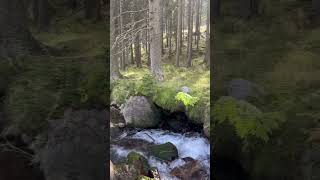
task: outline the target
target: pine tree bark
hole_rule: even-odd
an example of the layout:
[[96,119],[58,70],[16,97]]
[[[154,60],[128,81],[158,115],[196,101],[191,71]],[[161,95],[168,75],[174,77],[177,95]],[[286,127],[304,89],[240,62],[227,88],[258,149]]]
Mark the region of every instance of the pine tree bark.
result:
[[150,21],[150,27],[151,25],[150,36],[151,40],[150,41],[150,46],[151,66],[151,71],[157,80],[161,81],[164,79],[162,70],[161,65],[161,43],[162,39],[161,38],[161,21],[162,15],[161,0],[151,0],[149,1]]
[[115,3],[116,0],[111,0],[110,5],[110,14],[111,18],[110,25],[110,44],[112,47],[111,46],[110,61],[110,78],[111,80],[115,80],[120,78],[122,77],[119,70],[119,65],[118,56],[115,49],[116,49],[116,46],[113,46],[115,38],[115,28],[116,22],[114,18],[116,15],[114,9],[116,8]]
[[197,0],[196,3],[197,3],[196,6],[196,30],[195,35],[196,39],[195,42],[197,50],[199,50],[200,33],[200,2],[201,4],[200,0]]
[[192,65],[192,46],[193,42],[192,44],[193,38],[193,12],[192,5],[193,0],[189,0],[188,9],[188,58],[187,67],[191,67]]
[[178,3],[178,19],[177,17],[178,21],[177,36],[177,44],[176,61],[176,66],[179,67],[180,63],[181,46],[182,45],[181,42],[182,35],[181,37],[182,29],[182,0],[179,0]]
[[163,23],[164,25],[163,20],[163,9],[164,11],[163,4],[163,0],[160,2],[161,14],[160,21],[161,35],[161,54],[164,54],[164,46],[163,39],[164,39],[163,36],[164,30]]
[[207,12],[207,17],[206,24],[207,28],[206,33],[206,47],[205,60],[204,58],[205,63],[209,68],[210,64],[210,0],[208,1]]
[[135,47],[135,58],[137,67],[142,67],[141,56],[141,51],[140,38],[140,34],[138,33],[135,38],[134,49]]
[[132,43],[130,46],[131,63],[131,64],[135,64],[134,56],[133,45]]
[[[126,66],[126,61],[125,46],[123,41],[122,40],[121,47],[122,54],[121,57],[121,69],[124,70],[125,70]],[[123,4],[123,0],[120,0],[119,4],[120,4],[119,8],[120,12],[119,10],[120,16],[120,34],[124,33],[123,32],[123,17],[122,12],[123,6],[122,8]]]
[[172,51],[172,14],[170,14],[169,21],[169,26],[168,31],[169,33],[168,32],[169,38],[169,55],[171,55]]
[[28,28],[27,24],[26,7],[24,3],[19,0],[0,0],[0,29],[1,27],[0,36],[0,57],[15,58],[19,56],[44,54],[47,53],[46,48],[39,41],[35,40]]
[[182,52],[182,51],[184,36],[184,28],[185,30],[184,26],[185,22],[184,24],[184,18],[183,18],[185,15],[185,0],[182,0],[181,5],[182,6],[181,9],[181,14],[182,12],[181,17],[182,15],[181,20],[181,33],[180,37],[181,35],[180,41],[181,45],[180,46],[180,56]]

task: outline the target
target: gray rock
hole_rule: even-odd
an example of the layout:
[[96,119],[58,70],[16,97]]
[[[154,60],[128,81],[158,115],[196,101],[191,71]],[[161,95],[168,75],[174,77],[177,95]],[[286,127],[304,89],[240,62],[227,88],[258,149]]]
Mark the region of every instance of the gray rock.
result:
[[179,90],[181,91],[179,92],[183,92],[188,94],[191,93],[191,89],[190,88],[186,86],[182,86]]
[[49,122],[49,126],[47,134],[47,140],[44,145],[34,146],[33,147],[39,159],[40,165],[43,170],[47,180],[71,180],[69,179],[86,180],[92,179],[99,180],[105,180],[105,170],[110,167],[105,166],[107,158],[106,132],[107,128],[107,112],[104,110],[78,110],[76,111],[68,110],[62,119]]
[[124,117],[127,126],[131,127],[142,128],[147,128],[156,127],[159,123],[159,116],[158,112],[153,104],[149,102],[147,98],[143,96],[131,96],[128,101],[124,104],[124,106],[121,111]]
[[234,79],[230,81],[228,87],[228,92],[229,96],[231,96],[239,100],[245,100],[249,97],[259,97],[259,96],[264,94],[264,90],[262,88],[251,82],[243,79]]

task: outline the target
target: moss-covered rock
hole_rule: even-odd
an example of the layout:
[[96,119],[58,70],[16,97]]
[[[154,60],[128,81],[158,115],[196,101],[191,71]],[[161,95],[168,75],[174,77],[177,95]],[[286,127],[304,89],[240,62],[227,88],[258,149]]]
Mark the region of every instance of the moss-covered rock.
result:
[[127,164],[130,166],[132,166],[139,171],[139,174],[144,174],[145,176],[148,172],[150,168],[149,164],[148,163],[147,159],[140,154],[136,152],[132,151],[127,156]]
[[158,145],[155,145],[150,148],[150,153],[151,155],[156,157],[162,160],[169,161],[171,161],[177,158],[178,156],[178,151],[177,149],[172,143],[168,142],[167,143]]

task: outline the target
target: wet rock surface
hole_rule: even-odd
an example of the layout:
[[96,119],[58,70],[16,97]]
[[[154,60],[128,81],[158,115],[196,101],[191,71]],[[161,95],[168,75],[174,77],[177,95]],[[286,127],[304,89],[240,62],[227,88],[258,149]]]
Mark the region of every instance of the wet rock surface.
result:
[[[210,173],[209,166],[210,153],[209,142],[207,142],[205,138],[201,137],[198,133],[180,134],[158,129],[159,130],[134,130],[126,131],[116,140],[111,144],[111,159],[113,163],[121,167],[122,168],[118,168],[120,174],[125,174],[131,177],[138,173],[139,174],[152,179],[151,170],[154,166],[161,179],[168,180],[177,180],[187,178],[200,179],[209,179]],[[132,167],[128,161],[129,154],[132,154],[132,150],[137,157],[144,157],[148,163],[150,168],[147,175],[145,174],[145,170],[140,172],[142,163],[135,164]],[[184,171],[191,172],[183,177]],[[176,173],[171,173],[172,171]]]
[[155,145],[151,146],[150,150],[150,154],[162,160],[167,161],[172,161],[178,158],[178,151],[177,149],[172,143],[168,142],[163,144],[157,145]]
[[209,178],[199,161],[192,159],[194,158],[186,157],[188,158],[183,158],[184,162],[185,160],[185,164],[181,166],[177,167],[174,168],[170,173],[174,176],[179,178],[182,180],[208,180]]

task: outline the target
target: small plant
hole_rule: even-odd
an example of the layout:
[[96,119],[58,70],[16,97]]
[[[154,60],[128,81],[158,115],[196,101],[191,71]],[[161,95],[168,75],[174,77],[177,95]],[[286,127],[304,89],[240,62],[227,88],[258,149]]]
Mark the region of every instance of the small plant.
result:
[[179,92],[175,97],[176,100],[181,101],[182,101],[185,106],[193,106],[198,102],[199,98],[195,97],[192,97],[192,96],[188,94],[183,92]]

